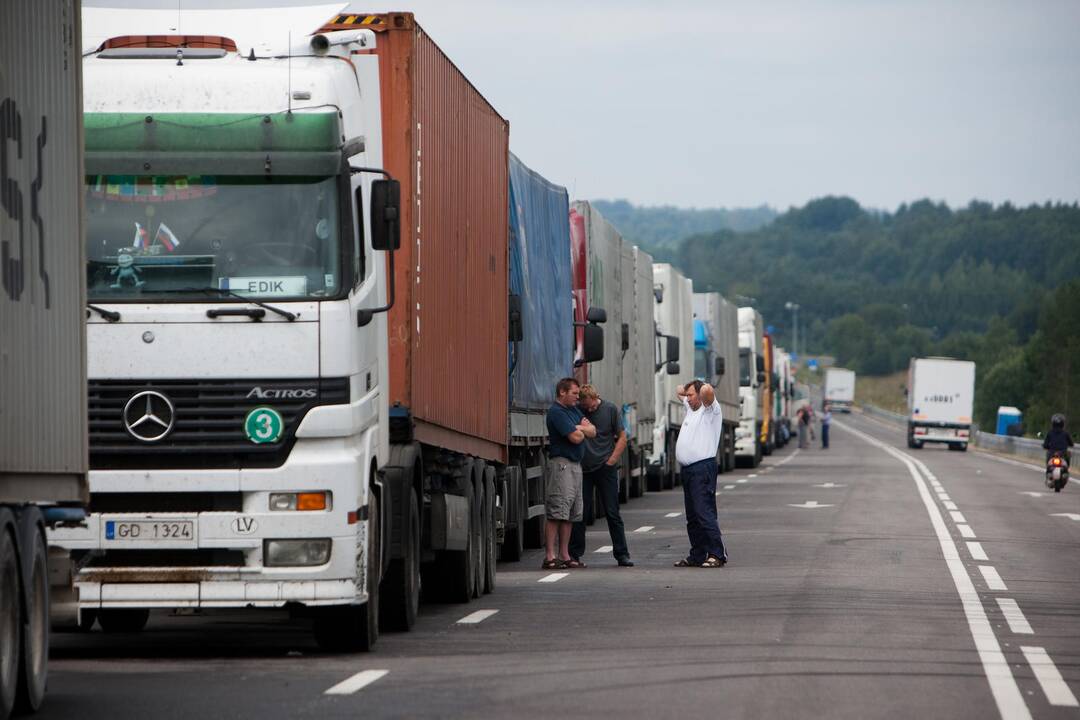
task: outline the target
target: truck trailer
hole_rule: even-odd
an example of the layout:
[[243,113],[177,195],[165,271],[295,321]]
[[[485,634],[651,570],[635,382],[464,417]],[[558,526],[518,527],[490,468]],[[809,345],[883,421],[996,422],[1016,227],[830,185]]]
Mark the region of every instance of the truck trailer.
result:
[[945,443],[950,450],[965,451],[970,440],[975,382],[975,363],[947,358],[912,358],[909,367],[907,392],[909,416],[907,427],[907,442],[909,448],[921,448],[927,443]]
[[42,704],[47,683],[50,624],[75,625],[77,608],[68,551],[48,543],[47,528],[82,523],[88,498],[87,471],[87,412],[84,262],[81,179],[83,174],[80,47],[80,3],[76,0],[51,3],[47,14],[33,0],[5,0],[0,6],[0,134],[3,207],[0,211],[0,536],[0,718],[7,718],[13,710],[34,711]]
[[[739,356],[737,308],[722,297],[718,292],[705,293],[693,293],[693,304],[695,323],[695,376],[713,385],[717,400],[721,404],[723,420],[723,432],[718,454],[718,468],[721,473],[734,469],[735,447],[735,436],[740,416],[740,402],[738,376],[738,360]],[[701,334],[698,333],[698,323],[701,323]]]
[[841,368],[828,368],[825,375],[823,403],[829,404],[833,411],[849,413],[854,402],[856,375],[853,371]]
[[[508,124],[408,13],[328,15],[325,7],[182,11],[182,36],[176,29],[176,11],[91,9],[83,19],[93,30],[84,43],[88,289],[98,311],[88,324],[91,513],[85,529],[57,531],[56,539],[80,556],[80,604],[109,629],[140,630],[151,608],[283,608],[312,619],[316,640],[327,649],[371,649],[382,626],[408,630],[416,619],[422,575],[425,595],[464,603],[494,588],[499,539],[508,555],[542,529],[538,483],[546,464],[534,424],[514,427],[512,388],[512,342],[526,343],[520,300],[511,300]],[[583,362],[595,356],[598,327],[584,327]]]

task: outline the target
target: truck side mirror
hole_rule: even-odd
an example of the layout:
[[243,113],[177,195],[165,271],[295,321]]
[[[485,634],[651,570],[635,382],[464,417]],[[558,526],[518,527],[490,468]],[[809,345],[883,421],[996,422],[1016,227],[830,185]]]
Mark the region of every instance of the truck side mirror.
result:
[[680,364],[676,361],[669,361],[666,365],[668,375],[676,375],[680,373]]
[[628,350],[630,346],[630,327],[628,323],[622,323],[621,328],[621,350],[624,352]]
[[718,376],[724,376],[726,368],[725,358],[720,356],[715,358],[714,374]]
[[[765,368],[764,357],[760,355],[756,355],[756,368],[757,372],[762,373]],[[759,378],[759,382],[761,381]]]
[[[400,246],[400,183],[396,180],[374,180],[371,187],[371,245],[374,250],[385,251],[397,250]],[[358,196],[357,208],[359,213],[361,206]]]
[[508,338],[510,342],[519,342],[523,341],[523,332],[522,303],[520,295],[514,294],[510,294],[509,300]]
[[679,338],[672,336],[666,336],[666,357],[669,362],[677,362],[680,358]]
[[594,306],[589,308],[586,315],[586,321],[589,323],[595,323],[599,324],[606,323],[607,319],[606,309]]
[[583,361],[586,363],[596,362],[602,360],[604,356],[604,332],[602,328],[595,324],[590,323],[583,326]]

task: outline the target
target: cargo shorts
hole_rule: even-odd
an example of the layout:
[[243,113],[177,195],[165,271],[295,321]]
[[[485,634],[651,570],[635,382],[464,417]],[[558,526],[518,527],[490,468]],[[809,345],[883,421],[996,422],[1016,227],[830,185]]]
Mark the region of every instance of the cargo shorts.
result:
[[546,483],[545,510],[547,519],[564,521],[579,522],[583,517],[582,472],[580,464],[561,457],[553,457],[548,464],[548,475]]

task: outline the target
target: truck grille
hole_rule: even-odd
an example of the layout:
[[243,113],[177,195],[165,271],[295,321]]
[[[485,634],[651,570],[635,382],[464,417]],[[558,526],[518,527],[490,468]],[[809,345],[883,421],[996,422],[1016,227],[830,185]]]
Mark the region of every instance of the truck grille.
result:
[[[349,378],[306,380],[255,379],[235,380],[90,380],[89,385],[89,456],[91,469],[218,469],[278,467],[284,463],[295,441],[296,429],[308,411],[315,406],[349,403]],[[134,437],[126,430],[123,415],[125,406],[134,395],[147,390],[155,391],[169,399],[174,408],[174,426],[164,438],[156,442],[145,442]],[[272,406],[283,418],[282,435],[275,443],[256,444],[247,438],[244,425],[248,412],[259,406]],[[262,397],[251,395],[255,388],[261,389]]]

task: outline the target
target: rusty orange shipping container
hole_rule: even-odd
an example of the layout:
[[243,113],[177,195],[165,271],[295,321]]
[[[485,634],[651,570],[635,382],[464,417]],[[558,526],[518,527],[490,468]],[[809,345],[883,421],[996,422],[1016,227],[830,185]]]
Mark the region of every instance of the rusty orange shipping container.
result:
[[508,122],[494,109],[408,13],[392,13],[367,26],[377,32],[384,138],[384,162],[388,171],[401,182],[401,249],[395,256],[397,298],[389,316],[390,404],[410,409],[418,441],[505,463],[508,428]]

